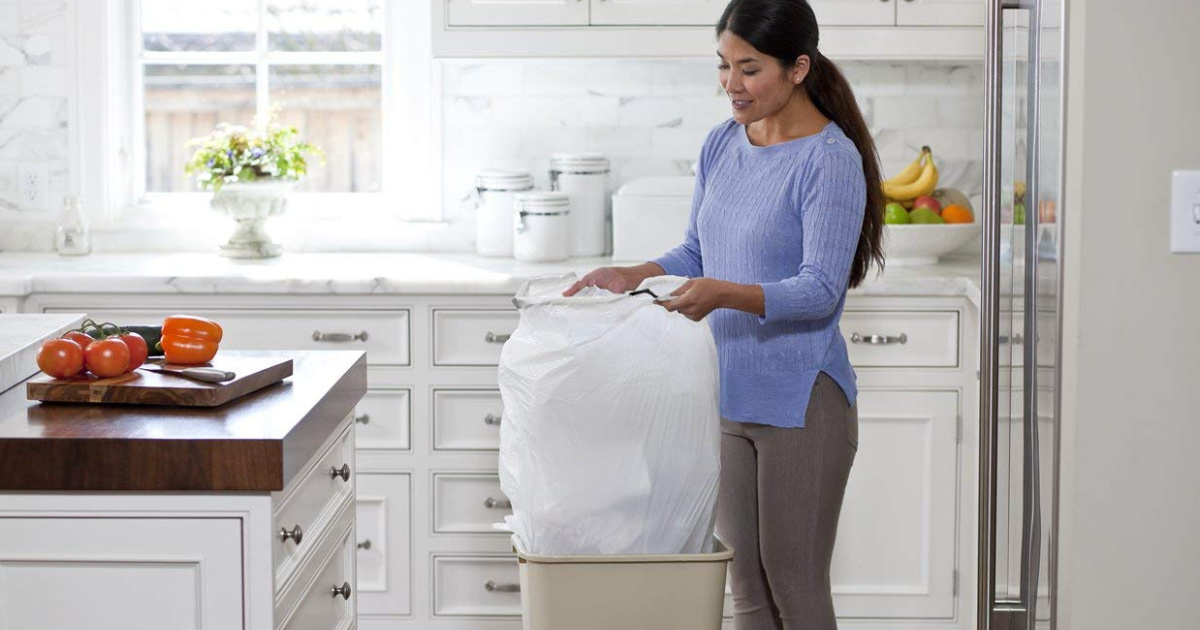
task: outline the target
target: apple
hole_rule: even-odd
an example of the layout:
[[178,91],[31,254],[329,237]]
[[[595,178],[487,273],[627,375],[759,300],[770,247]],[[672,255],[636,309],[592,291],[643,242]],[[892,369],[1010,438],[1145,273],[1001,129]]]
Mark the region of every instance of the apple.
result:
[[941,203],[935,198],[931,196],[922,196],[913,201],[913,209],[922,208],[927,208],[940,215],[942,208]]

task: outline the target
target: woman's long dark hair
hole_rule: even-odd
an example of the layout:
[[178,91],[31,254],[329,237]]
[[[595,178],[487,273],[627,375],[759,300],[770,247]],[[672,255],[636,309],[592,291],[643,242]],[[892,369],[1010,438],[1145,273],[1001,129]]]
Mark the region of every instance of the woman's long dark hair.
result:
[[835,122],[852,141],[861,155],[867,190],[864,219],[849,279],[849,287],[856,287],[863,281],[873,261],[880,270],[885,265],[881,242],[885,201],[882,190],[882,180],[876,148],[848,81],[837,66],[818,51],[819,32],[815,14],[806,0],[732,0],[721,15],[716,28],[718,37],[727,30],[744,40],[761,52],[777,59],[785,69],[790,69],[801,55],[810,56],[810,69],[802,84],[809,98],[823,115]]

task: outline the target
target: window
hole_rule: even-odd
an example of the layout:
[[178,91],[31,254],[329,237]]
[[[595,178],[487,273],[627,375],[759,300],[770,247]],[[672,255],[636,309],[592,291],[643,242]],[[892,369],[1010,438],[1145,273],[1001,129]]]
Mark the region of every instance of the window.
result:
[[[323,149],[326,160],[311,160],[308,177],[293,194],[292,209],[337,205],[349,195],[357,208],[381,210],[403,218],[437,218],[438,211],[397,207],[397,189],[417,183],[432,190],[406,194],[407,199],[432,199],[436,176],[428,102],[432,71],[419,46],[428,35],[411,25],[427,28],[409,2],[371,0],[129,0],[128,8],[137,44],[133,59],[134,111],[129,138],[133,148],[130,189],[135,204],[145,208],[189,202],[199,203],[206,197],[182,169],[191,152],[187,140],[208,134],[219,123],[260,126],[267,120],[298,127],[301,137]],[[397,73],[388,61],[417,51],[409,72]],[[385,137],[402,137],[406,152],[391,151]],[[389,32],[406,23],[405,33]]]

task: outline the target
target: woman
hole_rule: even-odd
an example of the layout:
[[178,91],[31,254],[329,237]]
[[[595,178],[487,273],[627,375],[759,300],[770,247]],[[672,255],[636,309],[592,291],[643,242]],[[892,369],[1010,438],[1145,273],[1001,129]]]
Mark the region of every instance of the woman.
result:
[[707,317],[718,346],[721,390],[722,469],[716,529],[737,551],[730,571],[738,630],[836,628],[829,573],[841,503],[858,442],[855,378],[838,325],[848,287],[858,286],[873,263],[882,268],[881,235],[884,205],[876,151],[850,86],[836,66],[818,51],[818,26],[806,0],[732,0],[717,24],[720,81],[732,102],[732,118],[711,131],[702,147],[689,226],[684,243],[655,261],[636,266],[600,268],[583,277],[566,295],[592,284],[618,293],[633,289],[646,277],[667,274],[691,277],[663,306],[697,321]]

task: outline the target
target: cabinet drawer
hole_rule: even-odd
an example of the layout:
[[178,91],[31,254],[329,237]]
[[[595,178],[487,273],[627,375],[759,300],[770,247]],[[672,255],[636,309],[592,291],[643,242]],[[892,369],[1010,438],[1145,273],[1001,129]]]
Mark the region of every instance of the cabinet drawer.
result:
[[[283,585],[299,564],[304,562],[316,541],[329,526],[343,502],[354,494],[354,456],[353,431],[348,427],[318,459],[317,463],[289,488],[284,490],[276,503],[273,531],[273,556],[277,588]],[[349,479],[343,479],[342,471],[348,472]],[[298,532],[300,541],[295,540]]]
[[411,391],[406,388],[387,389],[383,388],[371,388],[355,408],[356,434],[356,446],[361,449],[386,449],[407,450],[411,449]]
[[434,617],[481,616],[519,616],[521,612],[520,585],[518,564],[515,556],[433,556],[434,585],[433,601]]
[[438,533],[504,533],[492,528],[492,524],[502,521],[504,516],[512,514],[511,504],[501,490],[499,476],[494,474],[452,473],[433,473],[434,517],[433,532]]
[[909,312],[895,311],[844,311],[841,321],[841,331],[847,343],[850,362],[855,367],[956,367],[959,363],[959,314],[954,311]]
[[347,511],[347,517],[339,521],[338,537],[327,555],[323,554],[315,572],[306,568],[303,575],[304,583],[296,585],[303,589],[280,599],[281,603],[291,604],[291,610],[280,627],[285,630],[325,630],[351,628],[356,620],[355,565],[355,542],[352,512]]
[[433,392],[433,449],[440,451],[481,450],[495,451],[499,449],[499,430],[502,419],[503,408],[500,391],[492,389],[438,389]]
[[[222,325],[224,332],[222,347],[237,349],[286,349],[309,350],[348,349],[365,351],[372,365],[410,365],[410,319],[408,310],[339,310],[335,311],[278,309],[249,310],[231,309],[189,309],[189,313],[213,319]],[[151,308],[95,309],[83,306],[46,308],[45,312],[87,312],[93,319],[118,323],[158,325],[173,309]]]
[[433,309],[433,362],[435,366],[498,366],[502,344],[516,328],[519,317],[517,311],[495,309],[489,310]]
[[359,612],[364,614],[411,615],[411,475],[406,473],[365,473],[358,475],[356,484],[357,540],[357,584]]

